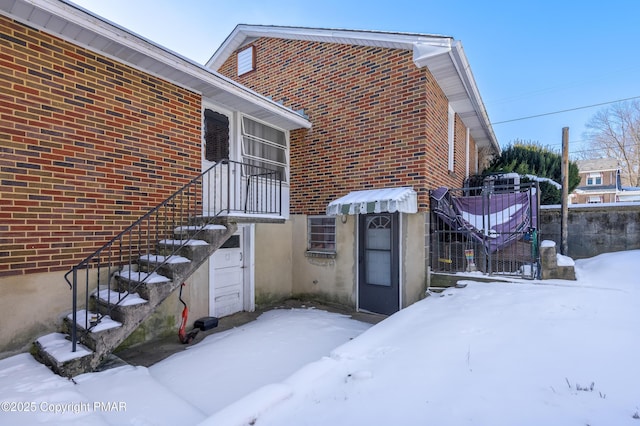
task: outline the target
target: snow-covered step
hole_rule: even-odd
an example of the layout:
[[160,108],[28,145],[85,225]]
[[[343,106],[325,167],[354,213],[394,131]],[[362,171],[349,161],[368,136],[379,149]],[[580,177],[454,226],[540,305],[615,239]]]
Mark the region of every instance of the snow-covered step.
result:
[[192,247],[197,246],[205,246],[210,245],[206,241],[202,240],[192,239],[164,239],[159,241],[159,244],[170,246],[188,246]]
[[[97,333],[108,330],[121,327],[122,323],[115,321],[108,315],[103,315],[97,312],[93,312],[84,310],[79,310],[76,314],[76,322],[79,328],[85,329],[86,320],[90,328],[94,324],[96,325],[91,328],[91,333]],[[73,314],[69,314],[67,317],[69,321],[73,321]]]
[[78,343],[76,345],[76,351],[72,352],[72,342],[67,337],[67,335],[60,333],[52,333],[41,337],[36,340],[37,345],[53,359],[59,364],[87,356],[92,356],[93,352],[86,347]]
[[142,261],[150,263],[160,264],[164,263],[169,264],[177,264],[188,263],[192,261],[185,257],[177,255],[173,255],[167,256],[155,254],[147,254],[138,258]]
[[94,292],[93,295],[100,301],[104,303],[111,304],[118,304],[121,306],[129,306],[142,304],[147,303],[147,300],[140,297],[138,293],[120,292],[113,290],[105,289],[98,292]]
[[162,283],[171,281],[171,279],[165,276],[161,275],[157,273],[137,272],[126,270],[128,271],[119,272],[115,274],[122,279],[133,282],[137,282],[141,283],[152,284]]

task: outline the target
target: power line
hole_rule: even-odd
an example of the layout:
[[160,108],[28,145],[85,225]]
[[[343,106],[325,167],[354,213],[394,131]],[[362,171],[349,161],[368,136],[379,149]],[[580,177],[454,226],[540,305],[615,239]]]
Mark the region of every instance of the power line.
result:
[[490,123],[493,125],[501,124],[535,118],[551,115],[574,111],[578,110],[591,108],[604,105],[620,102],[636,99],[640,98],[640,96],[636,96],[634,97],[626,98],[607,102],[584,106],[568,109],[552,112],[546,113],[530,116],[513,119],[497,122]]

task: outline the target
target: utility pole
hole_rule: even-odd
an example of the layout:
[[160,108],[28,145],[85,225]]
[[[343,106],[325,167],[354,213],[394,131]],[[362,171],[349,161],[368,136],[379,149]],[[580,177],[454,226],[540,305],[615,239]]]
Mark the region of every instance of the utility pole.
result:
[[564,255],[568,255],[568,198],[569,176],[569,128],[565,126],[562,130],[562,154],[561,171],[562,189],[561,212],[561,243],[560,252]]

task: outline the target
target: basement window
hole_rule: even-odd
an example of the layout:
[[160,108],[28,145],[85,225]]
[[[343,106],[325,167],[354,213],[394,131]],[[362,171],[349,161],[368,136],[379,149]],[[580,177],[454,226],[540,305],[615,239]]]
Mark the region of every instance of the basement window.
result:
[[240,76],[256,69],[255,66],[255,50],[254,46],[250,46],[237,53],[237,68],[238,76]]
[[336,230],[335,217],[331,216],[308,216],[308,252],[321,253],[336,253]]

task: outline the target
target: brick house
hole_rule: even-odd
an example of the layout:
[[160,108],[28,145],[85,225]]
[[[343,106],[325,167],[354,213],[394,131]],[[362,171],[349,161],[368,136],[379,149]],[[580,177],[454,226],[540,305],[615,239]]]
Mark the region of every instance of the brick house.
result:
[[629,186],[629,179],[624,177],[618,160],[611,158],[602,158],[598,159],[580,160],[576,161],[581,179],[579,186],[570,195],[570,202],[573,204],[591,204],[625,202],[633,202],[640,201],[640,188]]
[[[222,180],[229,193],[214,192],[214,184],[202,178],[189,188],[202,188],[202,193],[184,191],[154,215],[165,219],[189,202],[199,210],[188,218],[209,217],[217,202],[242,202],[244,211],[234,216],[228,208],[223,225],[208,224],[203,233],[221,232],[228,243],[213,254],[200,255],[197,268],[179,274],[187,283],[185,294],[194,318],[205,315],[221,315],[254,308],[254,254],[260,244],[256,222],[284,222],[289,216],[289,132],[312,125],[304,116],[64,0],[11,0],[0,3],[0,294],[0,354],[24,350],[38,335],[55,330],[71,306],[72,294],[65,279],[65,273],[126,228],[213,165],[217,168],[206,176]],[[134,326],[118,340],[136,328],[139,339],[148,339],[167,332],[176,333],[181,307],[174,290],[167,299],[147,311],[151,316],[140,327]],[[91,259],[91,266],[81,270],[78,279],[87,278],[87,286],[78,288],[77,301],[82,304],[96,285],[113,285],[114,277],[132,282],[132,274],[124,278],[122,265],[115,265],[103,254]],[[159,227],[149,221],[138,226],[139,235],[122,237],[129,250],[142,255],[144,237],[148,246],[157,243],[142,234]],[[248,208],[263,201],[256,182],[277,194],[273,210]],[[248,173],[266,165],[283,173],[268,184],[264,175]],[[191,232],[192,223],[169,223],[181,232]],[[133,262],[133,254],[119,254],[120,261]],[[164,256],[148,254],[148,265]],[[170,291],[181,285],[175,276]],[[139,269],[137,277],[154,275]],[[160,240],[173,248],[175,240]],[[178,241],[192,241],[182,236]]]
[[[422,298],[428,281],[428,190],[441,186],[459,188],[470,174],[479,172],[487,157],[498,154],[499,148],[461,44],[451,37],[415,34],[287,27],[238,25],[207,63],[208,67],[294,110],[303,111],[313,124],[312,128],[291,131],[291,216],[288,222],[289,236],[274,230],[270,233],[273,247],[268,261],[261,262],[257,255],[258,297],[264,299],[282,294],[309,294],[369,311],[390,314]],[[260,232],[269,232],[268,224]]]

